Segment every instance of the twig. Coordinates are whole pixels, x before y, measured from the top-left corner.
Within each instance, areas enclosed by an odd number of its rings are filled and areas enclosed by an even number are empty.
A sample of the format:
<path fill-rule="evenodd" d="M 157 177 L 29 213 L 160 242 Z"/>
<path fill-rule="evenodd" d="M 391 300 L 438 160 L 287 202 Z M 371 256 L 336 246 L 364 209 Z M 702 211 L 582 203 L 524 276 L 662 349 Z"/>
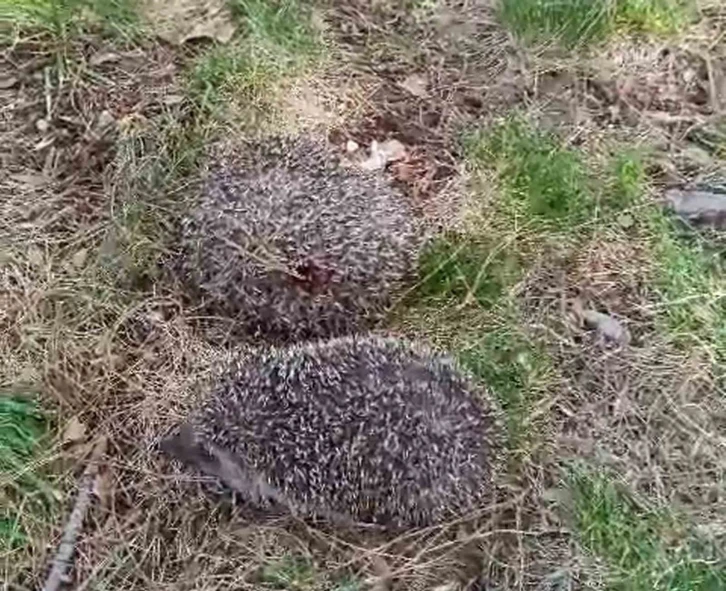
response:
<path fill-rule="evenodd" d="M 73 564 L 73 556 L 78 536 L 82 528 L 87 512 L 92 500 L 92 494 L 99 476 L 99 461 L 105 452 L 107 441 L 103 436 L 98 440 L 93 449 L 88 463 L 80 481 L 78 493 L 70 516 L 64 529 L 60 544 L 54 557 L 50 571 L 43 587 L 43 591 L 59 591 L 62 585 L 67 582 L 69 572 Z"/>

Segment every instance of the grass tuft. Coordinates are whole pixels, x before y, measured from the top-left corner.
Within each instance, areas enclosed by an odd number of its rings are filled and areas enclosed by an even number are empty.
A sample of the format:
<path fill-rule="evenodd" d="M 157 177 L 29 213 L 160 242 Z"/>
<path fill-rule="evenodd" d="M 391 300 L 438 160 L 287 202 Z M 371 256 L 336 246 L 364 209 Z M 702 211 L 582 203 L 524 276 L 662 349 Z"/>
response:
<path fill-rule="evenodd" d="M 43 32 L 49 34 L 58 41 L 64 41 L 87 30 L 95 30 L 108 35 L 126 38 L 133 37 L 136 33 L 140 23 L 136 10 L 136 0 L 5 0 L 0 6 L 1 20 L 10 25 L 16 35 L 22 32 Z"/>
<path fill-rule="evenodd" d="M 311 24 L 309 10 L 295 0 L 235 0 L 232 4 L 233 14 L 240 20 L 242 33 L 241 37 L 226 45 L 215 46 L 200 56 L 190 71 L 189 93 L 202 112 L 219 115 L 225 111 L 225 102 L 241 106 L 244 113 L 250 115 L 264 110 L 272 84 L 286 74 L 292 73 L 306 64 L 320 52 L 320 41 Z"/>
<path fill-rule="evenodd" d="M 492 170 L 501 187 L 505 201 L 515 215 L 529 220 L 549 223 L 561 228 L 574 225 L 582 221 L 592 208 L 593 202 L 590 192 L 586 168 L 579 153 L 564 146 L 560 140 L 550 133 L 538 129 L 528 122 L 518 117 L 512 117 L 487 130 L 475 133 L 465 139 L 465 148 L 469 162 L 476 168 L 486 167 Z"/>
<path fill-rule="evenodd" d="M 0 484 L 0 551 L 9 552 L 25 545 L 29 542 L 26 521 L 31 518 L 37 518 L 47 511 L 48 503 L 53 501 L 49 486 L 34 468 L 34 461 L 46 433 L 45 419 L 33 398 L 7 395 L 0 395 Z"/>
<path fill-rule="evenodd" d="M 520 277 L 520 264 L 516 251 L 492 247 L 483 240 L 461 234 L 451 233 L 434 238 L 422 254 L 419 272 L 421 278 L 417 294 L 428 302 L 475 301 L 484 308 L 491 308 L 504 296 L 506 292 Z"/>
<path fill-rule="evenodd" d="M 641 203 L 646 190 L 647 178 L 644 159 L 641 154 L 631 150 L 622 150 L 615 153 L 610 160 L 604 199 L 603 205 L 615 210 L 622 210 L 632 207 Z"/>
<path fill-rule="evenodd" d="M 669 513 L 641 506 L 609 476 L 579 467 L 572 472 L 569 483 L 574 499 L 575 522 L 580 541 L 587 552 L 605 561 L 610 575 L 609 588 L 614 590 L 645 591 L 660 590 L 667 591 L 715 591 L 726 587 L 726 562 L 704 543 L 697 540 Z"/>
<path fill-rule="evenodd" d="M 660 296 L 665 330 L 679 343 L 686 347 L 695 345 L 704 346 L 714 352 L 717 361 L 722 362 L 726 359 L 726 287 L 724 262 L 719 252 L 712 250 L 703 238 L 685 233 L 678 223 L 660 210 L 654 210 L 649 219 L 653 254 L 656 262 L 657 274 L 655 287 Z"/>
<path fill-rule="evenodd" d="M 554 2 L 549 0 L 501 0 L 500 7 L 501 19 L 508 28 L 527 43 L 543 43 L 555 41 L 567 47 L 582 46 L 605 39 L 616 32 L 663 35 L 675 33 L 685 26 L 691 18 L 691 8 L 685 0 L 559 0 Z"/>

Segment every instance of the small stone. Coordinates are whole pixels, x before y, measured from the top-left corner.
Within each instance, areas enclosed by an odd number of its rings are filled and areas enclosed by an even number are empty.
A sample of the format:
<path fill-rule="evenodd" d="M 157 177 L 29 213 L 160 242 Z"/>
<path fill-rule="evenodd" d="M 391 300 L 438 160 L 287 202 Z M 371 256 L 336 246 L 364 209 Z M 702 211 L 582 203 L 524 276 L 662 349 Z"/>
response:
<path fill-rule="evenodd" d="M 49 128 L 49 124 L 47 120 L 43 118 L 37 120 L 35 125 L 37 130 L 41 133 L 45 133 L 47 132 Z"/>
<path fill-rule="evenodd" d="M 78 442 L 84 440 L 86 432 L 86 427 L 76 415 L 70 419 L 63 432 L 62 440 L 65 444 Z"/>
<path fill-rule="evenodd" d="M 96 125 L 98 131 L 103 132 L 107 131 L 116 125 L 116 120 L 109 110 L 103 110 L 98 117 Z"/>
<path fill-rule="evenodd" d="M 348 153 L 352 153 L 358 150 L 360 146 L 359 145 L 358 143 L 353 140 L 348 140 L 346 144 L 346 150 Z"/>
<path fill-rule="evenodd" d="M 400 86 L 414 96 L 422 98 L 427 96 L 427 80 L 425 76 L 418 74 L 411 74 L 398 84 Z"/>
<path fill-rule="evenodd" d="M 82 268 L 87 260 L 88 250 L 84 248 L 76 252 L 73 256 L 71 260 L 73 266 L 77 269 Z"/>
<path fill-rule="evenodd" d="M 628 213 L 623 213 L 618 216 L 617 221 L 620 226 L 624 229 L 628 229 L 632 227 L 635 221 L 632 215 Z"/>
<path fill-rule="evenodd" d="M 606 340 L 622 344 L 627 344 L 630 340 L 630 336 L 626 327 L 617 319 L 607 314 L 592 310 L 583 311 L 583 318 L 587 326 L 596 330 L 599 336 Z"/>
<path fill-rule="evenodd" d="M 721 228 L 726 226 L 726 193 L 701 190 L 687 190 L 673 189 L 666 192 L 665 197 L 669 205 L 680 218 L 692 223 L 712 226 Z"/>

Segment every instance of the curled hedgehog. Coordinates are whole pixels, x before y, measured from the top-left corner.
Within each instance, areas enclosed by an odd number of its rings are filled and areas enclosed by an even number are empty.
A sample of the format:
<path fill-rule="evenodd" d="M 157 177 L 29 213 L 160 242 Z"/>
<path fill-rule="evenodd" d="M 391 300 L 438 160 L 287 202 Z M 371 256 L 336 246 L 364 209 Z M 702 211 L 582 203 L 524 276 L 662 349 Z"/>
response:
<path fill-rule="evenodd" d="M 244 333 L 278 343 L 345 335 L 370 328 L 382 316 L 393 295 L 413 269 L 423 238 L 420 226 L 407 200 L 381 176 L 343 167 L 333 149 L 317 138 L 306 136 L 298 138 L 272 138 L 242 146 L 230 157 L 221 158 L 208 170 L 197 201 L 183 223 L 181 270 L 186 281 L 213 314 L 234 319 Z"/>
<path fill-rule="evenodd" d="M 486 390 L 476 386 L 458 371 L 453 361 L 405 340 L 370 337 L 346 337 L 267 350 L 250 356 L 206 398 L 179 429 L 162 443 L 162 449 L 180 461 L 220 480 L 254 504 L 272 500 L 288 507 L 295 514 L 323 517 L 337 522 L 377 524 L 394 528 L 428 525 L 465 513 L 480 505 L 490 492 L 501 451 L 501 430 L 496 409 Z"/>

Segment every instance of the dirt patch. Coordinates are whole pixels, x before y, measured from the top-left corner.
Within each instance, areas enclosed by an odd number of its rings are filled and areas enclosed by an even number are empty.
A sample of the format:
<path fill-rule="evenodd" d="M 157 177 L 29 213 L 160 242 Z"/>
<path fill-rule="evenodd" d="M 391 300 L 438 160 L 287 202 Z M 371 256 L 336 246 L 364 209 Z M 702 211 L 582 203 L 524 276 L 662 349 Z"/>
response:
<path fill-rule="evenodd" d="M 442 5 L 433 10 L 405 10 L 400 7 L 354 3 L 331 9 L 331 29 L 351 66 L 350 75 L 356 79 L 363 92 L 359 118 L 329 132 L 331 141 L 342 146 L 351 140 L 367 148 L 372 141 L 397 140 L 407 146 L 407 157 L 389 169 L 399 185 L 423 209 L 436 210 L 430 204 L 437 201 L 437 195 L 448 188 L 459 171 L 459 137 L 473 122 L 508 108 L 521 97 L 508 51 L 512 48 L 500 28 L 492 24 L 492 5 L 484 2 L 474 2 L 467 8 Z M 466 28 L 466 35 L 456 32 Z"/>
<path fill-rule="evenodd" d="M 104 177 L 107 166 L 112 162 L 119 133 L 134 119 L 152 117 L 168 108 L 167 101 L 175 92 L 177 66 L 171 53 L 160 47 L 122 52 L 89 42 L 70 49 L 63 69 L 58 70 L 52 57 L 44 53 L 42 47 L 24 44 L 8 50 L 4 74 L 16 81 L 11 88 L 2 91 L 6 107 L 0 126 L 0 155 L 5 173 L 0 180 L 0 191 L 13 197 L 2 204 L 2 221 L 17 231 L 76 232 L 82 227 L 90 227 L 105 214 Z"/>

